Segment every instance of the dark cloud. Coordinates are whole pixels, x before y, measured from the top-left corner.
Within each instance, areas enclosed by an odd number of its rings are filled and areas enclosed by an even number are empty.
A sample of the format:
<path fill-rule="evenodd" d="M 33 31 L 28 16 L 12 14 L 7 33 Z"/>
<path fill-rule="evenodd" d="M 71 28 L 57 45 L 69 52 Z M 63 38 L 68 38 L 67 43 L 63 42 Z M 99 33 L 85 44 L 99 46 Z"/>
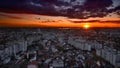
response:
<path fill-rule="evenodd" d="M 21 19 L 23 18 L 19 17 L 8 15 L 4 14 L 0 14 L 0 16 L 3 16 L 16 19 Z"/>
<path fill-rule="evenodd" d="M 97 8 L 97 10 L 106 8 L 107 7 L 111 6 L 112 2 L 113 4 L 112 0 L 87 0 L 84 5 L 84 8 L 87 10 L 91 11 L 92 10 L 96 10 Z"/>
<path fill-rule="evenodd" d="M 71 21 L 73 23 L 81 23 L 85 22 L 96 23 L 96 22 L 103 23 L 120 23 L 120 20 L 116 20 L 106 21 L 95 20 L 83 21 L 74 21 L 68 20 Z"/>
<path fill-rule="evenodd" d="M 120 6 L 118 6 L 113 9 L 108 10 L 109 13 L 114 12 L 118 15 L 120 15 Z"/>
<path fill-rule="evenodd" d="M 87 1 L 83 4 L 85 5 L 79 6 L 81 5 L 77 5 L 73 6 L 74 8 L 67 10 L 69 11 L 67 12 L 68 14 L 72 12 L 74 12 L 71 14 L 74 14 L 70 16 L 72 17 L 76 17 L 76 15 L 79 15 L 77 17 L 79 18 L 83 18 L 96 17 L 102 17 L 106 16 L 109 12 L 108 13 L 107 7 L 111 6 L 113 2 L 111 1 L 113 0 L 85 0 Z M 88 13 L 84 13 L 85 11 L 90 12 Z M 76 11 L 74 10 L 78 9 L 78 11 Z M 70 12 L 69 10 L 73 10 L 71 11 Z"/>
<path fill-rule="evenodd" d="M 56 16 L 65 16 L 75 18 L 83 18 L 83 19 L 91 17 L 103 17 L 107 15 L 108 13 L 115 12 L 118 14 L 120 14 L 119 12 L 120 10 L 120 6 L 115 7 L 112 9 L 108 9 L 106 8 L 110 6 L 114 3 L 113 2 L 112 0 L 0 0 L 0 11 L 2 12 L 6 12 L 21 13 L 26 13 L 41 14 Z M 120 0 L 117 0 L 119 1 L 120 1 Z"/>

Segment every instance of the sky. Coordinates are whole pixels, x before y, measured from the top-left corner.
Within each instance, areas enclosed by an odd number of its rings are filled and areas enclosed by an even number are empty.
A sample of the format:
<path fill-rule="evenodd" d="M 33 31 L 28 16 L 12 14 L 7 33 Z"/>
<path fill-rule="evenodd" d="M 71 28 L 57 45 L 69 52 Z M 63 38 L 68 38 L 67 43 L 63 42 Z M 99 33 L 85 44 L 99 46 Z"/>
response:
<path fill-rule="evenodd" d="M 84 27 L 85 25 L 89 25 L 89 27 L 120 27 L 120 0 L 0 0 L 0 27 Z"/>

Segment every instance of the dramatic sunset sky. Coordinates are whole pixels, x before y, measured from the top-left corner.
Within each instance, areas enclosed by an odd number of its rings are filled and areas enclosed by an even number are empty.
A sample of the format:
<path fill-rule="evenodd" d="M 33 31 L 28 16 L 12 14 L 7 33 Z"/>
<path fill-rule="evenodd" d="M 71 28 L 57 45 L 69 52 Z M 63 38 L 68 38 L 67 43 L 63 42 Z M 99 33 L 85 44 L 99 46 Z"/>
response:
<path fill-rule="evenodd" d="M 0 27 L 87 27 L 120 27 L 120 0 L 0 0 Z"/>

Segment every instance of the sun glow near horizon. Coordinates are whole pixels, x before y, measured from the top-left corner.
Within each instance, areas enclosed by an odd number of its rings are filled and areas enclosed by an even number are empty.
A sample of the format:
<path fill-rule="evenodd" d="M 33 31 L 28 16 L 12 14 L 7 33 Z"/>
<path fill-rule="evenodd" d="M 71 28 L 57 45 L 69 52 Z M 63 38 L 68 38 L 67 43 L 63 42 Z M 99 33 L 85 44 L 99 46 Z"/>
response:
<path fill-rule="evenodd" d="M 90 28 L 90 24 L 88 23 L 84 23 L 83 26 L 83 28 L 87 29 Z"/>
<path fill-rule="evenodd" d="M 101 22 L 103 23 L 99 22 L 88 22 L 90 21 L 77 23 L 71 22 L 75 20 L 70 21 L 72 20 L 69 20 L 69 18 L 60 16 L 59 17 L 53 16 L 36 15 L 34 14 L 21 14 L 23 15 L 19 14 L 14 14 L 4 13 L 0 13 L 0 27 L 78 27 L 82 28 L 80 27 L 87 29 L 95 27 L 120 27 L 120 23 L 114 22 Z M 76 20 L 74 21 L 78 21 L 80 20 Z M 82 21 L 84 21 L 83 19 Z"/>

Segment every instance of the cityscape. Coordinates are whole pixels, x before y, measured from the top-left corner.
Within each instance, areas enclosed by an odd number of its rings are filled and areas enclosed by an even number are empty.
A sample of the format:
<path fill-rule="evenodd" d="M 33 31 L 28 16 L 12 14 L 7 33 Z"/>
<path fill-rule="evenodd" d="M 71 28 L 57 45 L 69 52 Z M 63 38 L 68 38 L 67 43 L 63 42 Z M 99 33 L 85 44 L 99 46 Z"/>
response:
<path fill-rule="evenodd" d="M 0 0 L 0 68 L 120 68 L 120 0 Z"/>
<path fill-rule="evenodd" d="M 49 68 L 113 68 L 120 67 L 120 43 L 120 28 L 110 28 L 106 29 L 102 28 L 93 28 L 89 29 L 77 28 L 1 28 L 0 33 L 0 67 L 5 68 Z"/>

